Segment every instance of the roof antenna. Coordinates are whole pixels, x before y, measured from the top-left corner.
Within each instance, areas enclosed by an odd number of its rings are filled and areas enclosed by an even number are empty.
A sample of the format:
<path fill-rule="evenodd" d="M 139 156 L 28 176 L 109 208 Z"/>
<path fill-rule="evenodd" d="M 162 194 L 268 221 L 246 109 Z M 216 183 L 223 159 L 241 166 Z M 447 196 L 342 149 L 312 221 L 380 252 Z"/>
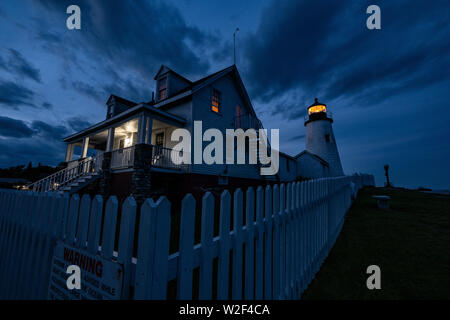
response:
<path fill-rule="evenodd" d="M 238 26 L 233 34 L 234 46 L 234 65 L 236 65 L 236 43 L 235 38 L 236 40 L 236 34 L 239 30 Z"/>

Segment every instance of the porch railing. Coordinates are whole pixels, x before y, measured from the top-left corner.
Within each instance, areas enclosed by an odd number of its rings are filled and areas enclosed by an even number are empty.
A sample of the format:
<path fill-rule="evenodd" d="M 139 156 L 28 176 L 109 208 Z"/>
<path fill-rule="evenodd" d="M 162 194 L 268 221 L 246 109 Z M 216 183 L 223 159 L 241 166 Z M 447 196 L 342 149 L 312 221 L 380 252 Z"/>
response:
<path fill-rule="evenodd" d="M 160 146 L 152 146 L 152 166 L 155 167 L 180 170 L 187 171 L 190 165 L 186 164 L 183 164 L 181 160 L 187 155 L 182 153 L 185 151 L 174 150 Z M 190 157 L 190 153 L 188 156 Z"/>
<path fill-rule="evenodd" d="M 134 161 L 134 146 L 129 147 L 111 151 L 112 152 L 111 159 L 111 168 L 113 169 L 126 168 L 133 167 Z"/>
<path fill-rule="evenodd" d="M 40 192 L 54 191 L 58 189 L 72 181 L 80 177 L 85 175 L 92 174 L 95 170 L 95 159 L 89 157 L 82 160 L 74 161 L 68 164 L 66 168 L 33 183 L 27 186 L 28 189 L 33 191 Z"/>

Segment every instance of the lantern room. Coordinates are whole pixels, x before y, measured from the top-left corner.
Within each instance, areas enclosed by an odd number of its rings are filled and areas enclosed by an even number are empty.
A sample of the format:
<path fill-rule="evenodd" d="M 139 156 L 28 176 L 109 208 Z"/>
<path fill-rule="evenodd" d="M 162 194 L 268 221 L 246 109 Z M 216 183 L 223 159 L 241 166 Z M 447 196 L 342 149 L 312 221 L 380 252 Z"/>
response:
<path fill-rule="evenodd" d="M 319 102 L 317 98 L 316 97 L 314 103 L 307 108 L 307 114 L 305 117 L 305 126 L 308 122 L 312 121 L 317 120 L 328 120 L 332 122 L 331 113 L 327 111 L 327 106 L 324 104 Z"/>

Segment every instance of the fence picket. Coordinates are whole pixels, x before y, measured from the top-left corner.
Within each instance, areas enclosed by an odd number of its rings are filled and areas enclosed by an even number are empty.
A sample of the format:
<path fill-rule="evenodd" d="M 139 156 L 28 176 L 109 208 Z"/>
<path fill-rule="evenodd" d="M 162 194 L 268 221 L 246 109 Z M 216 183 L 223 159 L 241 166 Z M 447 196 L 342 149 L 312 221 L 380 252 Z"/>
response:
<path fill-rule="evenodd" d="M 127 197 L 123 204 L 122 209 L 120 228 L 118 250 L 118 254 L 117 261 L 123 265 L 124 274 L 122 288 L 123 286 L 122 295 L 122 299 L 129 299 L 131 294 L 130 288 L 131 280 L 131 273 L 129 270 L 131 269 L 133 249 L 135 228 L 136 218 L 136 203 L 133 197 L 129 196 L 131 197 Z"/>
<path fill-rule="evenodd" d="M 101 255 L 110 260 L 113 256 L 115 240 L 117 220 L 118 202 L 117 198 L 115 196 L 111 196 L 107 201 L 105 210 L 102 240 L 101 249 Z"/>
<path fill-rule="evenodd" d="M 91 199 L 88 193 L 82 196 L 80 208 L 79 219 L 77 228 L 76 243 L 77 247 L 82 248 L 86 247 L 87 236 L 88 230 L 88 225 L 90 217 L 90 213 Z"/>
<path fill-rule="evenodd" d="M 87 250 L 92 254 L 97 254 L 99 249 L 99 245 L 101 229 L 102 218 L 103 206 L 103 199 L 99 194 L 93 198 L 92 203 L 89 223 L 88 238 L 88 243 Z"/>
<path fill-rule="evenodd" d="M 151 207 L 154 218 L 153 220 L 155 224 L 156 228 L 154 244 L 156 249 L 154 249 L 155 255 L 153 269 L 153 274 L 157 276 L 152 277 L 152 283 L 151 290 L 152 294 L 151 299 L 166 299 L 167 284 L 168 262 L 170 231 L 170 211 L 171 205 L 165 196 L 164 196 L 159 199 L 155 205 Z"/>
<path fill-rule="evenodd" d="M 254 269 L 254 231 L 255 201 L 254 191 L 252 187 L 248 187 L 246 194 L 246 222 L 245 257 L 245 274 L 244 297 L 246 300 L 250 300 L 254 299 L 254 278 L 255 274 Z"/>
<path fill-rule="evenodd" d="M 232 273 L 232 299 L 237 300 L 242 299 L 242 250 L 243 252 L 242 246 L 243 242 L 242 235 L 243 211 L 243 196 L 242 191 L 239 187 L 234 193 L 234 205 L 233 212 L 234 226 L 233 230 L 234 234 L 233 264 Z"/>
<path fill-rule="evenodd" d="M 212 245 L 214 221 L 214 197 L 211 192 L 206 192 L 202 199 L 201 235 L 201 260 L 200 271 L 199 294 L 199 300 L 210 300 L 212 297 L 212 274 L 213 268 L 212 261 L 213 257 L 212 252 Z"/>
<path fill-rule="evenodd" d="M 231 241 L 230 238 L 230 227 L 231 205 L 231 196 L 228 190 L 226 190 L 221 194 L 220 211 L 220 225 L 219 229 L 220 243 L 219 249 L 218 270 L 218 281 L 217 298 L 220 300 L 224 300 L 229 298 L 229 261 Z"/>
<path fill-rule="evenodd" d="M 280 222 L 279 207 L 280 203 L 279 192 L 279 188 L 277 184 L 273 188 L 273 215 L 274 219 L 273 237 L 273 292 L 273 299 L 279 299 L 280 289 L 280 228 Z"/>
<path fill-rule="evenodd" d="M 264 199 L 264 190 L 260 185 L 256 192 L 256 233 L 257 231 L 255 254 L 255 300 L 262 300 L 264 292 L 263 291 L 263 272 L 264 262 L 263 258 L 264 237 Z"/>
<path fill-rule="evenodd" d="M 264 268 L 264 298 L 268 300 L 272 298 L 272 266 L 273 262 L 272 241 L 272 223 L 273 219 L 272 212 L 272 188 L 268 185 L 265 190 L 265 237 Z"/>
<path fill-rule="evenodd" d="M 285 299 L 286 279 L 286 218 L 287 216 L 285 211 L 286 205 L 286 188 L 285 184 L 280 184 L 280 208 L 278 213 L 280 217 L 280 244 L 279 242 L 280 250 L 280 289 L 279 291 L 280 299 Z"/>
<path fill-rule="evenodd" d="M 195 216 L 196 202 L 192 194 L 188 194 L 184 198 L 182 202 L 180 233 L 179 246 L 178 269 L 179 277 L 178 275 L 177 290 L 177 299 L 189 300 L 192 299 L 192 282 L 193 270 L 194 240 Z"/>
<path fill-rule="evenodd" d="M 73 245 L 75 241 L 76 228 L 77 224 L 78 216 L 78 212 L 80 199 L 78 195 L 76 194 L 74 195 L 73 195 L 70 201 L 70 205 L 68 218 L 67 225 L 67 230 L 66 235 L 67 233 L 66 241 L 69 245 Z"/>
<path fill-rule="evenodd" d="M 153 261 L 155 257 L 154 253 L 155 225 L 152 221 L 152 208 L 154 205 L 153 199 L 148 199 L 141 205 L 138 241 L 137 261 L 135 275 L 135 299 L 142 300 L 147 300 L 151 298 L 151 286 L 153 273 L 152 271 Z"/>

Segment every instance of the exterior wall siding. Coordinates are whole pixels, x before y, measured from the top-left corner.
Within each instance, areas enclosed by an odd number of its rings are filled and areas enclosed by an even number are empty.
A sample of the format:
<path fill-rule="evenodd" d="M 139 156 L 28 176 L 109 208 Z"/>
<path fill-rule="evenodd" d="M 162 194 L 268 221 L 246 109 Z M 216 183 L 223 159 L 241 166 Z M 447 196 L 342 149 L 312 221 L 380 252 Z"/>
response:
<path fill-rule="evenodd" d="M 218 129 L 222 132 L 224 140 L 223 151 L 224 163 L 226 154 L 225 149 L 225 137 L 226 129 L 234 129 L 234 118 L 236 115 L 236 108 L 238 104 L 241 107 L 244 115 L 249 113 L 237 90 L 233 80 L 230 75 L 219 79 L 208 86 L 206 86 L 193 94 L 193 120 L 202 120 L 203 132 L 210 128 L 214 128 Z M 196 173 L 217 175 L 224 174 L 233 177 L 245 177 L 251 179 L 260 179 L 259 166 L 247 164 L 243 165 L 232 165 L 220 164 L 216 165 L 198 164 L 193 164 L 191 168 L 191 172 Z M 220 91 L 221 95 L 220 108 L 220 112 L 216 113 L 211 110 L 212 100 L 212 88 Z M 210 142 L 203 142 L 203 150 Z"/>

